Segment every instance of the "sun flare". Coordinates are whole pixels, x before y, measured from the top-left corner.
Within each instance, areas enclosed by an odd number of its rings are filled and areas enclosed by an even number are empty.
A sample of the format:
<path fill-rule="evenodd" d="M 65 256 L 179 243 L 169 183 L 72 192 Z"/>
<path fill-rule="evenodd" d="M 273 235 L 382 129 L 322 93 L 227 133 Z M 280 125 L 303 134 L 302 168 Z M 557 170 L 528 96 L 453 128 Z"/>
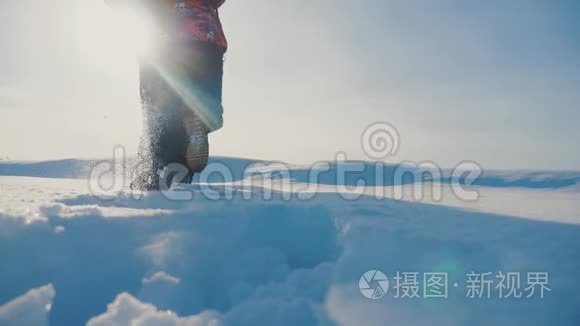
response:
<path fill-rule="evenodd" d="M 153 44 L 155 29 L 151 18 L 134 10 L 126 9 L 111 9 L 108 11 L 111 20 L 111 24 L 109 30 L 105 32 L 113 39 L 117 41 L 116 44 L 131 54 L 135 54 L 140 55 L 144 54 L 150 50 Z"/>
<path fill-rule="evenodd" d="M 92 61 L 106 65 L 107 70 L 124 69 L 120 65 L 125 65 L 128 59 L 134 61 L 136 57 L 142 56 L 153 49 L 156 29 L 152 19 L 142 13 L 130 8 L 109 8 L 104 5 L 98 5 L 91 8 L 79 8 L 75 14 L 76 20 L 75 24 L 76 42 L 78 49 L 84 56 Z"/>

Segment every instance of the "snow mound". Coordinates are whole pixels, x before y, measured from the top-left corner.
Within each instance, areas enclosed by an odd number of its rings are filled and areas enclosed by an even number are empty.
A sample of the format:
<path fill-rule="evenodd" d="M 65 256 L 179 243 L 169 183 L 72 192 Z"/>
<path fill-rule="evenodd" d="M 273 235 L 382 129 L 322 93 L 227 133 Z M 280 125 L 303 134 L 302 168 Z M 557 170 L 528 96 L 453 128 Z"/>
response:
<path fill-rule="evenodd" d="M 53 300 L 55 296 L 55 290 L 52 284 L 48 284 L 48 285 L 35 289 L 30 290 L 25 294 L 7 303 L 0 307 L 0 325 L 27 326 L 48 325 L 48 316 L 50 312 Z"/>
<path fill-rule="evenodd" d="M 204 313 L 199 316 L 184 318 L 178 317 L 174 312 L 168 311 L 160 311 L 155 306 L 141 302 L 126 292 L 118 295 L 114 302 L 109 304 L 106 312 L 89 320 L 87 326 L 123 326 L 127 325 L 142 326 L 150 325 L 153 326 L 159 325 L 172 326 L 190 326 L 219 325 L 219 316 L 210 312 Z"/>

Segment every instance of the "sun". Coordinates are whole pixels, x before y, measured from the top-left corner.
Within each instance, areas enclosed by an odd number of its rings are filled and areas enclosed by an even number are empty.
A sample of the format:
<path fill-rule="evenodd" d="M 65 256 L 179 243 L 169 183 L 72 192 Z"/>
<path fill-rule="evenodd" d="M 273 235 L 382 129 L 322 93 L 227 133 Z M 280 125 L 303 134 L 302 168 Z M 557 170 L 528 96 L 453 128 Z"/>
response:
<path fill-rule="evenodd" d="M 152 19 L 143 13 L 132 9 L 109 9 L 108 14 L 111 20 L 110 27 L 106 32 L 111 38 L 117 42 L 116 44 L 131 54 L 140 55 L 144 55 L 152 49 L 156 33 L 156 30 Z"/>
<path fill-rule="evenodd" d="M 119 65 L 125 65 L 128 59 L 133 61 L 138 57 L 143 56 L 154 48 L 157 31 L 152 19 L 143 13 L 129 7 L 111 8 L 101 3 L 92 2 L 92 5 L 80 6 L 74 10 L 73 26 L 76 37 L 74 42 L 77 49 L 84 58 L 105 66 L 101 68 L 115 70 L 124 68 Z"/>

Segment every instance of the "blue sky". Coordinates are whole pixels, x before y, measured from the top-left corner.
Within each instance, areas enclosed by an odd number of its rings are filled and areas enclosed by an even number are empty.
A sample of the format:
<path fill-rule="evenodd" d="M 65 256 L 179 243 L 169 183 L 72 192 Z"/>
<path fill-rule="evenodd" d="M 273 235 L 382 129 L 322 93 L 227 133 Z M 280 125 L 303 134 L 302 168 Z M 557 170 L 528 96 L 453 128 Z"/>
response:
<path fill-rule="evenodd" d="M 464 160 L 475 160 L 487 168 L 580 169 L 580 152 L 578 148 L 580 112 L 580 1 L 465 1 L 293 0 L 268 1 L 262 0 L 229 1 L 223 6 L 222 18 L 230 43 L 225 70 L 225 128 L 212 136 L 212 154 L 280 160 L 295 163 L 306 163 L 333 158 L 337 151 L 345 151 L 351 159 L 365 159 L 360 143 L 360 136 L 365 126 L 375 121 L 388 121 L 400 130 L 401 150 L 389 161 L 430 160 L 448 168 Z M 141 122 L 137 95 L 136 70 L 131 57 L 120 50 L 102 30 L 110 23 L 101 16 L 102 5 L 94 1 L 51 0 L 38 3 L 27 0 L 14 3 L 0 3 L 0 42 L 4 44 L 0 59 L 0 155 L 18 159 L 49 159 L 67 157 L 108 157 L 116 143 L 125 145 L 130 152 L 135 150 Z"/>

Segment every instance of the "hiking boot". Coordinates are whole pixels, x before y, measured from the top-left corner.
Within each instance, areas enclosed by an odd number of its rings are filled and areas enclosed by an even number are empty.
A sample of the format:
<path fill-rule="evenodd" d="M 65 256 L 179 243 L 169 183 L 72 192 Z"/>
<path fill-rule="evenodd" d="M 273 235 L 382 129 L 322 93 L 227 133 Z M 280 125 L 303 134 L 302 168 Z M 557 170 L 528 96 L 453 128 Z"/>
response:
<path fill-rule="evenodd" d="M 205 125 L 202 120 L 197 117 L 192 110 L 185 108 L 184 116 L 183 120 L 186 134 L 188 138 L 188 144 L 184 153 L 185 157 L 184 160 L 186 165 L 192 173 L 199 173 L 208 165 L 209 152 L 208 129 Z"/>

